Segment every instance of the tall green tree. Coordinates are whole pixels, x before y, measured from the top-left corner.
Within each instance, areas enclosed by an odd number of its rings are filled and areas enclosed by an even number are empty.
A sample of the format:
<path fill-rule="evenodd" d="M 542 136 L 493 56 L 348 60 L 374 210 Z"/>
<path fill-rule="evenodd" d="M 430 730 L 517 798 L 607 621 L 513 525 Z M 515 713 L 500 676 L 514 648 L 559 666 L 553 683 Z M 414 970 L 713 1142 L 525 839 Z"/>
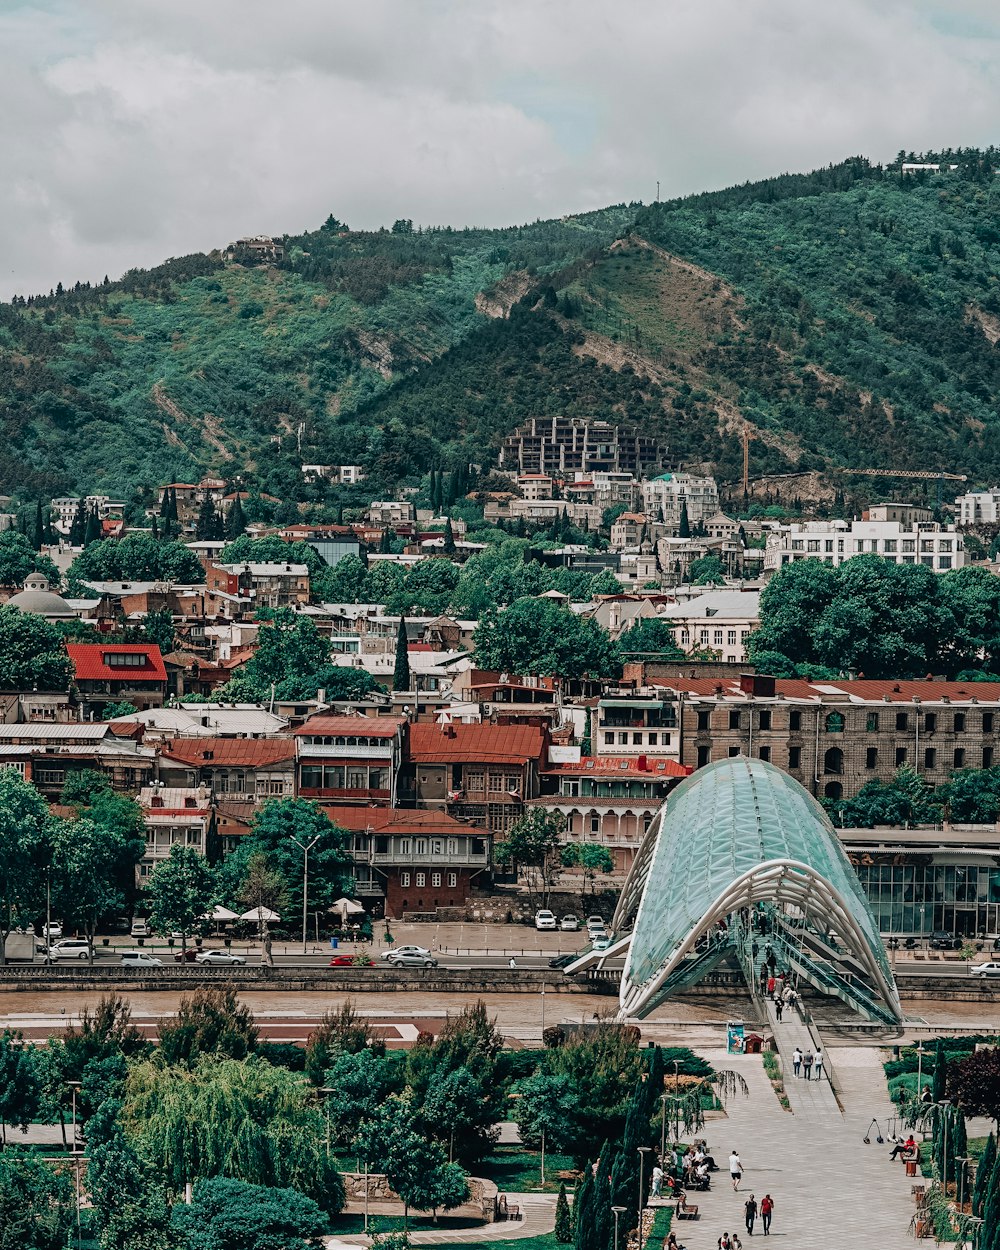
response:
<path fill-rule="evenodd" d="M 160 1022 L 158 1055 L 169 1065 L 192 1067 L 205 1055 L 240 1060 L 257 1051 L 259 1037 L 252 1010 L 240 1001 L 232 986 L 218 987 L 199 987 L 181 999 L 177 1015 Z"/>
<path fill-rule="evenodd" d="M 676 643 L 673 624 L 667 619 L 642 618 L 621 634 L 618 640 L 619 647 L 624 655 L 649 653 L 662 660 L 683 660 L 685 653 Z"/>
<path fill-rule="evenodd" d="M 67 690 L 72 673 L 72 666 L 67 653 L 62 635 L 57 627 L 40 616 L 20 611 L 6 603 L 0 607 L 0 688 L 7 690 Z"/>
<path fill-rule="evenodd" d="M 514 1091 L 518 1096 L 513 1109 L 513 1116 L 523 1143 L 533 1148 L 540 1147 L 543 1129 L 547 1148 L 556 1151 L 566 1151 L 574 1145 L 578 1131 L 576 1117 L 577 1097 L 573 1082 L 567 1074 L 554 1074 L 540 1071 L 517 1083 Z"/>
<path fill-rule="evenodd" d="M 7 1028 L 0 1033 L 0 1130 L 3 1146 L 7 1146 L 7 1129 L 12 1126 L 25 1131 L 38 1113 L 41 1097 L 41 1086 L 35 1048 L 31 1045 L 25 1045 L 23 1035 L 18 1031 Z"/>
<path fill-rule="evenodd" d="M 153 929 L 160 933 L 180 932 L 182 954 L 186 949 L 189 936 L 196 931 L 211 906 L 215 882 L 212 871 L 204 857 L 194 848 L 176 844 L 171 847 L 169 856 L 157 864 L 147 882 L 147 896 L 150 908 L 150 918 Z"/>
<path fill-rule="evenodd" d="M 686 539 L 691 537 L 691 529 L 687 505 L 686 498 L 682 498 L 678 529 L 678 537 Z"/>
<path fill-rule="evenodd" d="M 224 537 L 231 542 L 236 541 L 246 530 L 246 520 L 239 492 L 236 492 L 235 496 L 226 516 Z"/>
<path fill-rule="evenodd" d="M 75 1223 L 75 1205 L 72 1181 L 69 1172 L 55 1170 L 44 1160 L 26 1150 L 20 1149 L 0 1152 L 0 1250 L 63 1250 Z"/>
<path fill-rule="evenodd" d="M 45 528 L 41 501 L 39 498 L 36 502 L 33 530 L 32 544 L 35 551 L 40 552 L 44 544 Z"/>
<path fill-rule="evenodd" d="M 409 691 L 411 687 L 411 677 L 408 656 L 408 647 L 405 617 L 400 617 L 397 633 L 395 663 L 393 678 L 393 689 L 399 691 Z"/>
<path fill-rule="evenodd" d="M 566 679 L 587 678 L 613 678 L 621 675 L 621 655 L 617 646 L 592 618 L 582 618 L 547 599 L 525 598 L 516 600 L 509 608 L 498 612 L 489 611 L 482 617 L 474 635 L 477 662 L 483 669 L 531 675 L 556 675 Z"/>
<path fill-rule="evenodd" d="M 982 1218 L 984 1205 L 997 1155 L 996 1138 L 995 1133 L 990 1133 L 987 1139 L 986 1144 L 977 1164 L 974 1189 L 972 1195 L 972 1214 Z"/>
<path fill-rule="evenodd" d="M 48 856 L 48 808 L 40 793 L 13 768 L 0 769 L 0 965 L 5 961 L 5 942 L 12 930 L 37 914 L 44 901 L 44 869 Z"/>
<path fill-rule="evenodd" d="M 520 818 L 511 828 L 506 838 L 495 846 L 494 856 L 498 866 L 522 870 L 531 896 L 540 895 L 544 905 L 548 903 L 549 894 L 559 876 L 562 861 L 560 851 L 566 819 L 560 814 L 536 807 Z"/>

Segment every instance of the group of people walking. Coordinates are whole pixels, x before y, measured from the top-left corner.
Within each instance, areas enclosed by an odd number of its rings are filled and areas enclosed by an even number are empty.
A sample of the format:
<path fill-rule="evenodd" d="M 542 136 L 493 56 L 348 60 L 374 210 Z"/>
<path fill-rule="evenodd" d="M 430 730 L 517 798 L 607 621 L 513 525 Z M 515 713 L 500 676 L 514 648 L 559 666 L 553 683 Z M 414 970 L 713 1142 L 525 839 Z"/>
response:
<path fill-rule="evenodd" d="M 792 1059 L 793 1074 L 797 1078 L 801 1077 L 807 1080 L 813 1079 L 820 1080 L 823 1076 L 824 1058 L 822 1048 L 818 1045 L 815 1052 L 808 1049 L 804 1052 L 797 1045 L 793 1052 Z"/>

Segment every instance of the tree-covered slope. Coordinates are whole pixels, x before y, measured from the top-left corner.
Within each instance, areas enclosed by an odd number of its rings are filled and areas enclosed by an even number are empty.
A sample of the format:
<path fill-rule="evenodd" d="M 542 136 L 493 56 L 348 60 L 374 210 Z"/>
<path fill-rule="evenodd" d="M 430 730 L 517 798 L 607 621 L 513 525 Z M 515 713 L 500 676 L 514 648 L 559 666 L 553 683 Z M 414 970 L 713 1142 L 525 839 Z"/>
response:
<path fill-rule="evenodd" d="M 87 489 L 126 493 L 211 469 L 286 498 L 301 497 L 300 463 L 363 463 L 376 492 L 435 467 L 491 462 L 505 432 L 531 415 L 557 412 L 635 421 L 668 441 L 674 461 L 736 481 L 741 463 L 740 433 L 747 422 L 754 431 L 753 473 L 856 467 L 941 467 L 988 481 L 1000 476 L 997 406 L 1000 399 L 1000 192 L 994 191 L 997 152 L 939 154 L 957 169 L 911 176 L 855 158 L 835 167 L 650 206 L 628 206 L 505 230 L 412 230 L 406 222 L 379 233 L 350 232 L 332 217 L 319 231 L 284 237 L 285 257 L 278 265 L 233 264 L 217 253 L 188 257 L 93 288 L 75 288 L 0 308 L 0 405 L 6 437 L 0 450 L 0 489 L 28 495 Z"/>

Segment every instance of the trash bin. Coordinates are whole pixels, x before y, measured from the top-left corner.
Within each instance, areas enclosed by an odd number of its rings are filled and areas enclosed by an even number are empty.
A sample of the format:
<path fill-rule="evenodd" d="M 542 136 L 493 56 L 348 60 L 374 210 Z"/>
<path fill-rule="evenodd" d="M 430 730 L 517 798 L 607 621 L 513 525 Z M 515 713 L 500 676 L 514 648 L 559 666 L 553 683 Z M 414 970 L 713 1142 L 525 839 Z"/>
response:
<path fill-rule="evenodd" d="M 909 1159 L 905 1161 L 906 1176 L 913 1177 L 917 1175 L 917 1159 Z"/>
<path fill-rule="evenodd" d="M 330 939 L 331 949 L 338 949 L 339 943 L 339 939 L 336 937 L 331 937 Z"/>

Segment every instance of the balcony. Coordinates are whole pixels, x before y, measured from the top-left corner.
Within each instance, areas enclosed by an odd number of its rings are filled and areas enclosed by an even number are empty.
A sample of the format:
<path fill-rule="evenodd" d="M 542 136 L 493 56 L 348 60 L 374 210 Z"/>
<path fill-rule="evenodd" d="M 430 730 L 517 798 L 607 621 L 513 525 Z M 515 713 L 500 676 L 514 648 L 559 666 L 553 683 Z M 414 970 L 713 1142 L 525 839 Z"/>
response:
<path fill-rule="evenodd" d="M 393 759 L 393 739 L 373 745 L 364 744 L 358 745 L 308 744 L 299 739 L 298 754 L 299 760 L 320 759 L 375 759 L 389 761 Z"/>
<path fill-rule="evenodd" d="M 449 853 L 445 851 L 435 854 L 429 851 L 422 853 L 413 852 L 406 854 L 399 852 L 375 853 L 370 857 L 364 853 L 359 853 L 358 862 L 372 863 L 376 866 L 389 865 L 408 865 L 459 866 L 486 866 L 489 862 L 489 852 L 485 849 L 481 852 L 470 851 Z"/>

